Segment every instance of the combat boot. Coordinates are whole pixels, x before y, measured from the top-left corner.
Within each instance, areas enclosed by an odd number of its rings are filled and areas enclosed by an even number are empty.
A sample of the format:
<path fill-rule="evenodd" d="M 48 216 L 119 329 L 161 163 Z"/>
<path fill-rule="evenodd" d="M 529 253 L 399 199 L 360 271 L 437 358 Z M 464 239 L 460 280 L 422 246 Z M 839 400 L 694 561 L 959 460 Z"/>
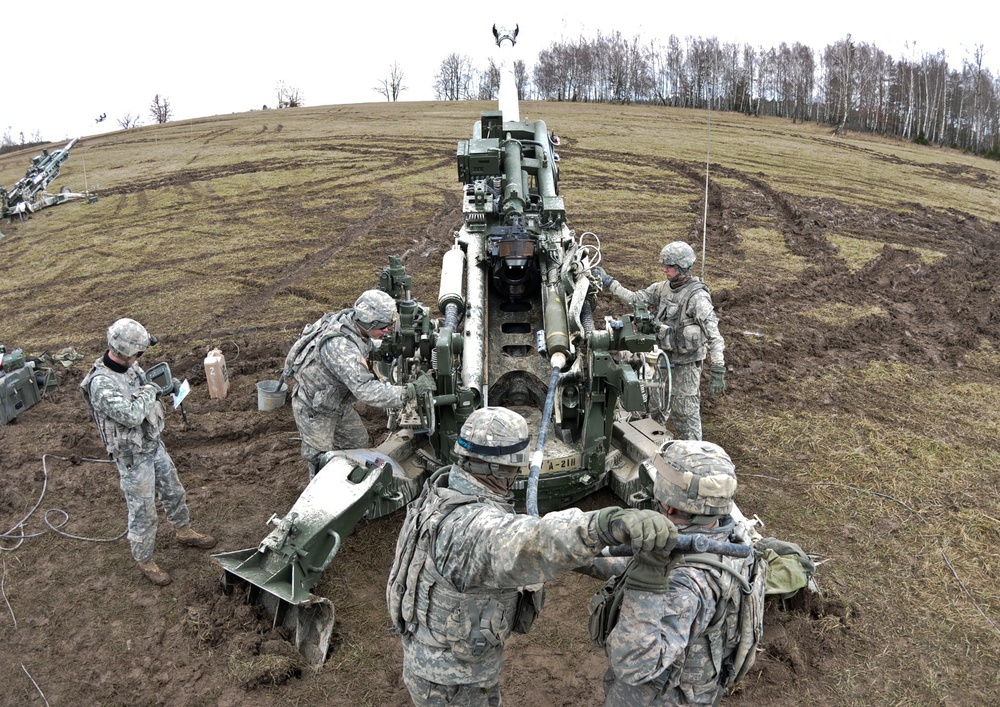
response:
<path fill-rule="evenodd" d="M 149 581 L 158 586 L 165 586 L 171 583 L 172 579 L 168 573 L 160 568 L 153 560 L 143 563 L 138 563 L 139 568 Z"/>
<path fill-rule="evenodd" d="M 215 538 L 209 535 L 201 534 L 193 530 L 189 524 L 175 530 L 177 540 L 185 545 L 202 549 L 209 549 L 214 547 L 217 542 Z"/>

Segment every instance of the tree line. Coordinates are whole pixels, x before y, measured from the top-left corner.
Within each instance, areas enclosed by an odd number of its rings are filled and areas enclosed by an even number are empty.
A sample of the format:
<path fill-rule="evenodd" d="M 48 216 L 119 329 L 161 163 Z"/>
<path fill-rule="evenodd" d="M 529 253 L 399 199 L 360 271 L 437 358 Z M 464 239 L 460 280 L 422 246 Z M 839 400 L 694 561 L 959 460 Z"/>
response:
<path fill-rule="evenodd" d="M 847 130 L 870 132 L 928 144 L 947 146 L 1000 160 L 1000 81 L 984 65 L 984 47 L 979 44 L 958 69 L 949 65 L 943 50 L 911 59 L 893 57 L 872 44 L 853 41 L 850 34 L 819 52 L 799 43 L 768 48 L 693 37 L 646 41 L 616 32 L 598 33 L 596 37 L 556 42 L 540 52 L 531 70 L 520 60 L 515 63 L 516 82 L 521 99 L 648 104 L 738 112 L 830 124 L 838 133 Z M 479 71 L 469 58 L 451 53 L 440 64 L 434 87 L 438 100 L 496 99 L 500 75 L 492 59 Z"/>

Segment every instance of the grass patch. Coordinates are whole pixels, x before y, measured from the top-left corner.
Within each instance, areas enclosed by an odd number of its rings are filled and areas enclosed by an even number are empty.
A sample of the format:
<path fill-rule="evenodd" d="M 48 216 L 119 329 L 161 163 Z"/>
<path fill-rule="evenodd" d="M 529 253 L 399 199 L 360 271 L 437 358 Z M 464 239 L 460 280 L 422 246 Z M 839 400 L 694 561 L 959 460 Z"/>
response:
<path fill-rule="evenodd" d="M 797 276 L 808 267 L 808 262 L 803 258 L 792 254 L 787 248 L 783 235 L 776 229 L 760 227 L 747 229 L 742 232 L 744 240 L 743 246 L 747 253 L 747 271 L 758 273 L 760 277 L 767 279 L 781 279 Z"/>
<path fill-rule="evenodd" d="M 855 272 L 879 255 L 887 243 L 879 241 L 832 234 L 828 234 L 827 239 L 837 245 L 839 254 L 844 260 L 851 271 Z M 895 246 L 907 250 L 911 250 L 918 254 L 922 264 L 933 265 L 944 259 L 945 254 L 935 250 L 910 246 Z"/>
<path fill-rule="evenodd" d="M 819 307 L 803 311 L 804 315 L 832 327 L 849 325 L 853 322 L 866 317 L 873 316 L 883 317 L 887 315 L 886 311 L 882 308 L 874 305 L 856 307 L 842 303 L 828 303 Z"/>

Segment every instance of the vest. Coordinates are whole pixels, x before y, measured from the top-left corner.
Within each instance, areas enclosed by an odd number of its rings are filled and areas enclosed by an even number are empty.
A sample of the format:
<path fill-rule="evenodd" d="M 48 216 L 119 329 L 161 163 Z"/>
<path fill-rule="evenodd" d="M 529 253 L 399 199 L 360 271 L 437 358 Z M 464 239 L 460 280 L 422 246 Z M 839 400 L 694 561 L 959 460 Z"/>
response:
<path fill-rule="evenodd" d="M 150 411 L 137 427 L 127 427 L 108 417 L 107 412 L 96 408 L 92 399 L 92 387 L 95 380 L 102 377 L 110 380 L 126 399 L 131 399 L 134 393 L 147 383 L 143 370 L 134 365 L 123 373 L 116 372 L 105 365 L 102 358 L 98 358 L 79 386 L 83 396 L 99 429 L 103 441 L 107 450 L 112 457 L 117 457 L 124 453 L 131 455 L 139 453 L 148 453 L 156 450 L 164 424 L 164 413 L 160 401 L 155 401 Z"/>
<path fill-rule="evenodd" d="M 651 684 L 660 693 L 683 685 L 695 694 L 715 693 L 716 699 L 746 674 L 754 663 L 756 650 L 763 633 L 763 608 L 766 585 L 767 563 L 756 552 L 746 559 L 707 554 L 676 554 L 672 560 L 668 572 L 680 567 L 695 567 L 702 571 L 716 599 L 716 608 L 706 632 L 689 643 L 684 655 Z M 633 565 L 631 562 L 625 572 L 607 581 L 591 601 L 590 634 L 596 645 L 604 647 L 608 635 L 617 623 L 624 592 L 624 581 Z"/>
<path fill-rule="evenodd" d="M 460 507 L 473 503 L 488 504 L 506 510 L 505 506 L 491 499 L 462 493 L 447 487 L 449 467 L 443 467 L 428 481 L 421 497 L 407 508 L 407 517 L 401 530 L 387 586 L 386 597 L 394 632 L 438 649 L 446 649 L 463 662 L 496 662 L 511 631 L 526 633 L 541 603 L 541 594 L 514 589 L 470 588 L 460 591 L 437 570 L 433 554 L 440 523 Z"/>
<path fill-rule="evenodd" d="M 692 278 L 677 290 L 671 290 L 668 282 L 662 291 L 657 318 L 670 328 L 663 345 L 668 354 L 672 364 L 690 363 L 704 359 L 706 355 L 706 337 L 701 325 L 694 315 L 694 308 L 690 307 L 691 299 L 700 292 L 710 293 L 707 286 L 697 278 Z"/>
<path fill-rule="evenodd" d="M 366 351 L 364 340 L 354 329 L 353 308 L 328 313 L 315 322 L 306 326 L 299 338 L 293 345 L 286 357 L 284 371 L 285 377 L 295 377 L 293 396 L 298 397 L 312 409 L 333 413 L 343 404 L 352 401 L 350 390 L 317 359 L 322 348 L 331 339 L 345 337 L 357 345 L 360 353 Z"/>

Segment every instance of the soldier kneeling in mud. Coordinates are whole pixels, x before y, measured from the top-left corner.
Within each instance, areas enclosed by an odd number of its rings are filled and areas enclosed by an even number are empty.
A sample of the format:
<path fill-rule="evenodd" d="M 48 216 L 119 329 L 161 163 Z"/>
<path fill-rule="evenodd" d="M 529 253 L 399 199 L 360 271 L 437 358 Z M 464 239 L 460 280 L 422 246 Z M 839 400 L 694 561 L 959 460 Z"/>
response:
<path fill-rule="evenodd" d="M 161 439 L 164 422 L 164 411 L 160 401 L 161 389 L 147 381 L 144 370 L 136 363 L 148 347 L 156 342 L 136 320 L 122 318 L 113 323 L 107 331 L 108 351 L 97 359 L 80 386 L 101 433 L 102 439 L 120 474 L 120 483 L 128 508 L 128 533 L 132 554 L 144 575 L 156 585 L 163 586 L 171 583 L 171 577 L 152 560 L 158 523 L 156 501 L 158 497 L 181 544 L 203 549 L 213 548 L 217 541 L 210 536 L 197 533 L 191 528 L 185 490 Z"/>
<path fill-rule="evenodd" d="M 435 390 L 434 377 L 426 372 L 414 382 L 406 385 L 395 385 L 377 379 L 369 367 L 369 354 L 380 346 L 381 340 L 392 328 L 396 313 L 395 299 L 381 290 L 369 290 L 362 293 L 351 308 L 325 314 L 321 319 L 307 326 L 286 357 L 285 375 L 295 376 L 295 384 L 292 394 L 292 410 L 301 439 L 301 453 L 308 463 L 310 480 L 319 470 L 319 458 L 324 452 L 341 449 L 366 448 L 370 446 L 370 436 L 353 404 L 357 400 L 378 408 L 400 408 L 423 392 Z"/>
<path fill-rule="evenodd" d="M 511 488 L 529 458 L 529 433 L 523 416 L 504 408 L 483 408 L 472 413 L 463 425 L 454 450 L 459 461 L 434 473 L 420 497 L 408 507 L 387 586 L 387 601 L 394 628 L 401 635 L 404 655 L 403 677 L 415 705 L 500 706 L 499 682 L 504 645 L 511 632 L 527 633 L 542 604 L 542 583 L 591 562 L 605 546 L 630 543 L 636 551 L 666 550 L 678 534 L 671 522 L 657 511 L 611 508 L 586 513 L 576 508 L 547 514 L 544 518 L 513 513 Z"/>

